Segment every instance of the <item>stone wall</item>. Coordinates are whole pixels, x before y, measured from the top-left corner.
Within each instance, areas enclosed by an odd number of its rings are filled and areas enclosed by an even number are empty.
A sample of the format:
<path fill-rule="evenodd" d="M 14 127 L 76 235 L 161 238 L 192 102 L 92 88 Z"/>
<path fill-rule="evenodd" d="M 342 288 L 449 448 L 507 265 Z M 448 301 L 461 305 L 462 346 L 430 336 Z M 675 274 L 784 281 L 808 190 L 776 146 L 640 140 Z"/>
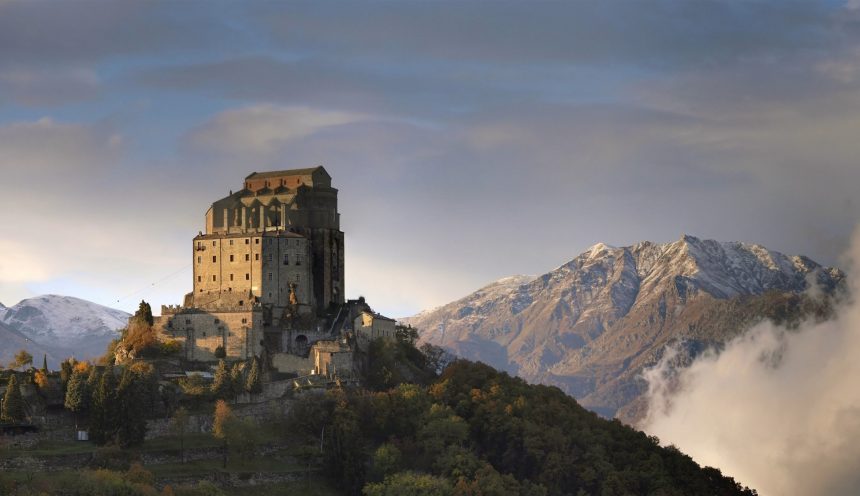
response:
<path fill-rule="evenodd" d="M 280 372 L 285 373 L 294 373 L 300 376 L 309 374 L 314 368 L 313 361 L 308 357 L 303 357 L 287 353 L 275 353 L 271 355 L 271 362 L 273 367 Z"/>
<path fill-rule="evenodd" d="M 262 326 L 262 312 L 260 307 L 250 307 L 246 309 L 214 310 L 210 312 L 195 310 L 188 310 L 171 315 L 157 318 L 155 329 L 160 340 L 176 340 L 183 346 L 184 358 L 190 360 L 215 361 L 215 350 L 220 346 L 224 346 L 228 358 L 239 359 L 249 359 L 261 354 L 262 348 L 260 343 L 263 339 Z"/>

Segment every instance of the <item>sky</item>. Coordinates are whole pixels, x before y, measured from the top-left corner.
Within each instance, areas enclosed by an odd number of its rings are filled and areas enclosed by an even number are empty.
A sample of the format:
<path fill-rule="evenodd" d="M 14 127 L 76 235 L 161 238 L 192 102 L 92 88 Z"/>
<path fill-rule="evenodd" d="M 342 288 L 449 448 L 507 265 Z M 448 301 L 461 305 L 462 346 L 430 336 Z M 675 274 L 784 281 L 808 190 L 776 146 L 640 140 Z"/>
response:
<path fill-rule="evenodd" d="M 671 242 L 685 233 L 717 240 L 754 242 L 788 254 L 804 254 L 826 265 L 839 265 L 860 213 L 860 1 L 790 1 L 438 2 L 21 2 L 0 0 L 0 301 L 9 306 L 26 297 L 48 293 L 71 295 L 131 311 L 142 297 L 154 305 L 177 304 L 191 287 L 191 244 L 211 203 L 239 187 L 250 172 L 324 165 L 334 179 L 346 242 L 346 296 L 365 296 L 376 310 L 398 318 L 453 300 L 509 274 L 544 274 L 598 242 L 621 246 L 644 240 Z"/>

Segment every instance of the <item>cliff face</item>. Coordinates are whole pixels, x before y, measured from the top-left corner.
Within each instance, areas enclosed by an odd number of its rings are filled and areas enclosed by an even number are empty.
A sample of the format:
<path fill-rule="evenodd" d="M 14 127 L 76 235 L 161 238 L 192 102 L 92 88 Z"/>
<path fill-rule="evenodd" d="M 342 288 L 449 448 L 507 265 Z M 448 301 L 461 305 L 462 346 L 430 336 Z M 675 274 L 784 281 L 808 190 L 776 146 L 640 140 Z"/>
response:
<path fill-rule="evenodd" d="M 826 305 L 804 295 L 813 290 L 831 294 L 845 277 L 839 270 L 824 267 L 803 256 L 787 256 L 753 244 L 719 242 L 686 236 L 675 242 L 664 244 L 645 242 L 619 248 L 598 244 L 560 267 L 539 277 L 516 276 L 497 281 L 457 301 L 403 320 L 421 330 L 421 339 L 451 349 L 460 356 L 483 361 L 531 381 L 556 385 L 576 397 L 583 404 L 607 416 L 616 415 L 632 422 L 642 413 L 636 400 L 646 388 L 639 376 L 642 369 L 657 362 L 667 344 L 678 344 L 688 359 L 709 346 L 726 341 L 762 318 L 790 320 L 808 312 L 827 312 Z"/>

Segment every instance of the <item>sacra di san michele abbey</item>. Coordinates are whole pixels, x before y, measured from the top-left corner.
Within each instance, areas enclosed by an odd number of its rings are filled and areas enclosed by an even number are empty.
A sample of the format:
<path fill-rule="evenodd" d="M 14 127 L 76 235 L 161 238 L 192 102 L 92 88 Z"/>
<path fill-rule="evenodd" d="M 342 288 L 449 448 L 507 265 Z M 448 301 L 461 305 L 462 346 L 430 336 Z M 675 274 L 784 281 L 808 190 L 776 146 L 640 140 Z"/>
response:
<path fill-rule="evenodd" d="M 340 229 L 340 216 L 337 206 L 337 189 L 332 187 L 332 178 L 322 166 L 313 168 L 254 173 L 246 177 L 242 189 L 214 202 L 205 214 L 205 232 L 200 232 L 192 241 L 193 273 L 193 291 L 187 294 L 181 306 L 164 306 L 155 326 L 159 339 L 179 341 L 187 360 L 211 361 L 216 359 L 216 350 L 222 347 L 226 359 L 247 359 L 260 356 L 266 365 L 282 372 L 327 374 L 348 374 L 353 370 L 354 351 L 376 338 L 393 338 L 395 322 L 372 311 L 363 299 L 344 300 L 344 234 Z"/>

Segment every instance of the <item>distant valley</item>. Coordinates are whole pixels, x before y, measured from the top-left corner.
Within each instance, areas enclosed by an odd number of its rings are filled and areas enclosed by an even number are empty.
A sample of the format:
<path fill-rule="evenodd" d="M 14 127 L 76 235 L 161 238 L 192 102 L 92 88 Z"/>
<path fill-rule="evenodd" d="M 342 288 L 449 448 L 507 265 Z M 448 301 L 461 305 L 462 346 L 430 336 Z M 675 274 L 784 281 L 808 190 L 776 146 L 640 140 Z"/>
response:
<path fill-rule="evenodd" d="M 4 344 L 0 349 L 0 362 L 7 364 L 18 350 L 25 349 L 33 355 L 35 364 L 40 366 L 43 355 L 47 356 L 49 366 L 56 368 L 60 362 L 71 356 L 81 360 L 95 358 L 103 354 L 109 341 L 119 336 L 118 330 L 126 326 L 130 314 L 74 297 L 55 295 L 44 295 L 23 300 L 12 307 L 0 306 L 0 339 Z"/>
<path fill-rule="evenodd" d="M 669 344 L 679 348 L 678 360 L 681 366 L 706 348 L 722 344 L 764 318 L 788 323 L 812 314 L 824 319 L 829 313 L 829 298 L 842 284 L 845 275 L 837 269 L 822 266 L 804 256 L 788 256 L 755 244 L 712 241 L 684 235 L 679 241 L 662 244 L 646 242 L 618 248 L 599 243 L 558 268 L 539 277 L 515 276 L 502 279 L 456 301 L 402 320 L 421 330 L 421 340 L 446 347 L 464 358 L 480 360 L 532 382 L 556 385 L 577 398 L 580 403 L 602 414 L 634 423 L 645 413 L 642 396 L 647 384 L 639 377 L 643 369 L 656 364 Z"/>

